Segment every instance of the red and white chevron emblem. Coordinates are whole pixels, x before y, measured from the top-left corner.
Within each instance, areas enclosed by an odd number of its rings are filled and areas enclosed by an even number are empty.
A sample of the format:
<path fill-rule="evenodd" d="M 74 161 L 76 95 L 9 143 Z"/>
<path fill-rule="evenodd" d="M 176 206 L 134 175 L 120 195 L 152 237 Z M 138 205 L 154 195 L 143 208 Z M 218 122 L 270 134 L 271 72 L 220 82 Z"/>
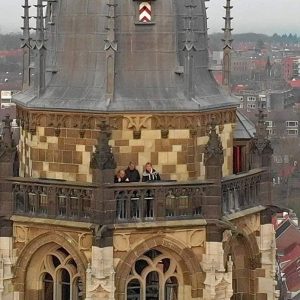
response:
<path fill-rule="evenodd" d="M 151 4 L 148 2 L 141 2 L 139 6 L 139 21 L 142 22 L 151 22 Z"/>

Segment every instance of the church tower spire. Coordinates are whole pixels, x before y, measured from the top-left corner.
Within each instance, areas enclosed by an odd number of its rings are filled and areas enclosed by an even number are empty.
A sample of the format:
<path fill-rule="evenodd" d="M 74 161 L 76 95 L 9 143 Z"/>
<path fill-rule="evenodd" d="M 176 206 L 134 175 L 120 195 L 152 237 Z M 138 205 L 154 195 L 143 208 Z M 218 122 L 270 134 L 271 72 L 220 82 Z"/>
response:
<path fill-rule="evenodd" d="M 30 84 L 30 67 L 29 69 L 30 63 L 31 42 L 30 32 L 30 28 L 31 30 L 29 23 L 31 17 L 29 15 L 29 10 L 30 6 L 29 5 L 28 0 L 25 0 L 24 3 L 23 7 L 24 11 L 24 15 L 22 16 L 23 20 L 23 27 L 20 28 L 23 30 L 23 37 L 21 38 L 22 42 L 21 48 L 23 49 L 23 84 L 24 88 L 28 88 Z"/>
<path fill-rule="evenodd" d="M 38 97 L 44 92 L 45 86 L 45 64 L 46 58 L 45 60 L 46 53 L 45 38 L 44 17 L 43 10 L 44 6 L 42 0 L 38 0 L 36 6 L 37 10 L 36 23 L 36 37 L 35 44 L 34 48 L 36 52 L 35 71 L 35 89 Z"/>
<path fill-rule="evenodd" d="M 224 38 L 221 40 L 224 42 L 223 51 L 223 86 L 225 86 L 229 91 L 230 87 L 230 77 L 231 63 L 231 59 L 232 43 L 233 41 L 231 33 L 233 29 L 232 30 L 231 23 L 233 17 L 231 17 L 231 10 L 234 6 L 231 6 L 231 0 L 226 0 L 226 6 L 224 6 L 225 10 L 226 10 L 226 14 L 223 18 L 225 21 L 225 26 L 222 30 L 224 31 Z"/>

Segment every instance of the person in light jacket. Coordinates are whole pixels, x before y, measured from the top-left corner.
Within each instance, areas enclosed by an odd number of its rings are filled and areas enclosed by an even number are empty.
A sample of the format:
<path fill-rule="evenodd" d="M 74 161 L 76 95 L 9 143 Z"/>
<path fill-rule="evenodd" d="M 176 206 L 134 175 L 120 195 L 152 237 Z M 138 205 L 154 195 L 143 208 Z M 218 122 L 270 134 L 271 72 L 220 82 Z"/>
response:
<path fill-rule="evenodd" d="M 161 179 L 159 174 L 154 168 L 153 170 L 152 164 L 151 162 L 147 162 L 145 166 L 145 172 L 144 170 L 142 180 L 143 182 L 152 181 L 159 181 Z"/>

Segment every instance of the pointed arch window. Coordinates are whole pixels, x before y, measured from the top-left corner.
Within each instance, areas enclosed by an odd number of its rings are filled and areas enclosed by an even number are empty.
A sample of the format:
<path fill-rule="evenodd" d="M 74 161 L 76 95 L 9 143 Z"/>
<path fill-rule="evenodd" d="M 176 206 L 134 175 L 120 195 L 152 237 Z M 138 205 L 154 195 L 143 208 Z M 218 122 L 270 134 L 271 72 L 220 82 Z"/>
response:
<path fill-rule="evenodd" d="M 146 300 L 159 300 L 159 291 L 160 285 L 159 276 L 158 272 L 154 271 L 153 271 L 149 273 L 146 278 Z"/>
<path fill-rule="evenodd" d="M 168 278 L 165 284 L 165 299 L 163 300 L 177 300 L 178 298 L 178 282 L 177 278 L 173 276 L 173 277 Z"/>
<path fill-rule="evenodd" d="M 54 292 L 54 284 L 52 276 L 48 273 L 45 273 L 43 276 L 43 300 L 53 300 Z"/>
<path fill-rule="evenodd" d="M 141 298 L 141 285 L 139 280 L 137 279 L 133 279 L 128 283 L 127 288 L 127 299 L 130 300 L 140 300 Z"/>
<path fill-rule="evenodd" d="M 65 300 L 69 300 L 71 295 L 70 282 L 70 276 L 69 272 L 65 269 L 62 269 L 61 271 L 59 284 L 60 294 L 59 292 L 60 299 Z"/>
<path fill-rule="evenodd" d="M 84 300 L 84 291 L 82 279 L 79 275 L 77 268 L 77 264 L 67 251 L 63 248 L 59 248 L 56 250 L 51 252 L 44 257 L 42 269 L 41 278 L 42 300 Z"/>
<path fill-rule="evenodd" d="M 183 280 L 180 268 L 174 258 L 155 249 L 145 252 L 133 265 L 127 281 L 126 300 L 178 300 Z"/>

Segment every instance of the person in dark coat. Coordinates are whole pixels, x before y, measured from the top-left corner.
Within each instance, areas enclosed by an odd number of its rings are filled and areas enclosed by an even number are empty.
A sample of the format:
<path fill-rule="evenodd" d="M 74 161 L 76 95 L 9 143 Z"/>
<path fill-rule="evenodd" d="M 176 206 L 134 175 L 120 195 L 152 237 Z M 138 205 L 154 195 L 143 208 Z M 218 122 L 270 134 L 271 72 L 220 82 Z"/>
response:
<path fill-rule="evenodd" d="M 125 170 L 127 178 L 128 178 L 130 182 L 139 182 L 140 180 L 140 174 L 138 170 L 136 168 L 134 162 L 130 161 L 132 162 L 129 162 L 128 168 Z"/>
<path fill-rule="evenodd" d="M 129 180 L 127 176 L 126 175 L 125 171 L 123 169 L 119 169 L 114 178 L 114 183 L 122 183 L 129 182 Z"/>
<path fill-rule="evenodd" d="M 154 168 L 153 170 L 152 164 L 151 162 L 147 162 L 145 166 L 145 172 L 143 174 L 142 180 L 143 182 L 152 181 L 159 181 L 161 179 L 159 174 Z"/>

